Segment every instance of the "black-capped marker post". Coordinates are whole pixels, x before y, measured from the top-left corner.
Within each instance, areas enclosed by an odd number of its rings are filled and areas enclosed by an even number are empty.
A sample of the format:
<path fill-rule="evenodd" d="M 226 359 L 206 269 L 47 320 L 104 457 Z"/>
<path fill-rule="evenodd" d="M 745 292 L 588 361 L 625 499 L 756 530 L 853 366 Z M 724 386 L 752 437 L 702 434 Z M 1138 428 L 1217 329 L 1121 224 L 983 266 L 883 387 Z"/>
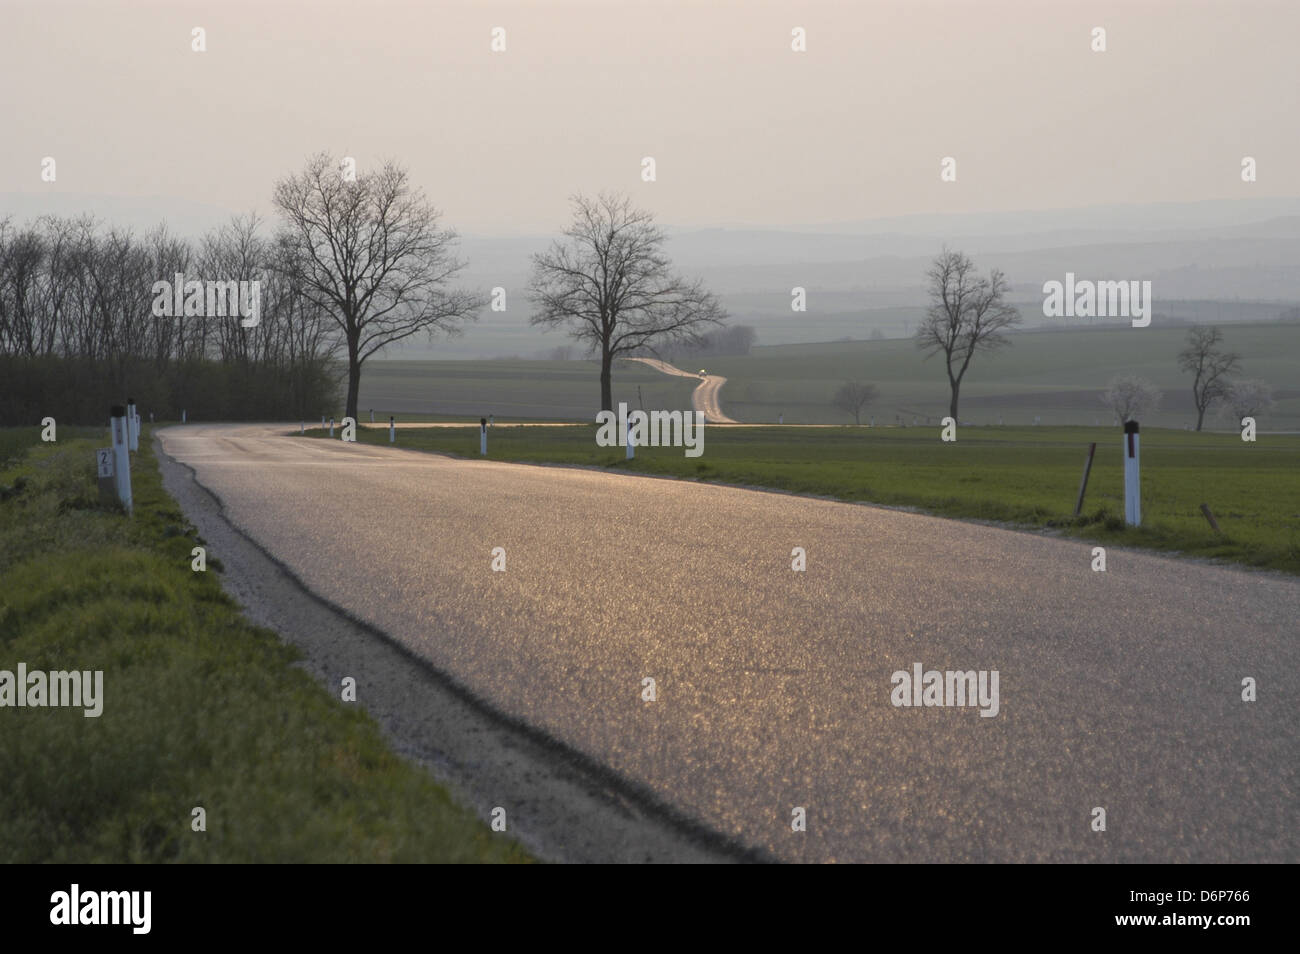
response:
<path fill-rule="evenodd" d="M 128 397 L 126 407 L 127 421 L 128 447 L 131 452 L 138 452 L 138 445 L 139 429 L 140 423 L 137 414 L 137 410 L 133 398 Z"/>
<path fill-rule="evenodd" d="M 395 421 L 394 416 L 390 416 L 389 433 L 390 443 L 395 443 Z"/>
<path fill-rule="evenodd" d="M 130 516 L 132 510 L 132 501 L 128 445 L 129 439 L 127 409 L 120 405 L 112 405 L 110 411 L 110 425 L 115 485 L 118 497 Z"/>
<path fill-rule="evenodd" d="M 487 454 L 487 418 L 481 418 L 480 431 L 480 450 L 482 456 Z"/>
<path fill-rule="evenodd" d="M 1124 448 L 1125 518 L 1127 524 L 1140 527 L 1141 519 L 1140 492 L 1140 453 L 1139 426 L 1136 421 L 1127 421 L 1124 426 L 1125 441 Z"/>

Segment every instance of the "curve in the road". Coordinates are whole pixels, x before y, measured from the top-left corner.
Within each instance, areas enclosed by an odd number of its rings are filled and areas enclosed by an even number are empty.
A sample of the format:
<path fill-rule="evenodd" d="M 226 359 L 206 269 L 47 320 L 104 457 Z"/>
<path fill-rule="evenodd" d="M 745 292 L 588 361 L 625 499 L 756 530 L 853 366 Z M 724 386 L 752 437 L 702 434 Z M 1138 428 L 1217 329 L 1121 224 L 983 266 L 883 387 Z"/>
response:
<path fill-rule="evenodd" d="M 659 359 L 645 358 L 632 358 L 632 360 L 641 362 L 665 374 L 700 379 L 701 383 L 695 389 L 692 396 L 694 411 L 705 414 L 705 419 L 708 423 L 727 424 L 736 424 L 741 423 L 724 414 L 721 409 L 719 395 L 721 388 L 728 378 L 717 375 L 702 375 L 680 369 Z"/>

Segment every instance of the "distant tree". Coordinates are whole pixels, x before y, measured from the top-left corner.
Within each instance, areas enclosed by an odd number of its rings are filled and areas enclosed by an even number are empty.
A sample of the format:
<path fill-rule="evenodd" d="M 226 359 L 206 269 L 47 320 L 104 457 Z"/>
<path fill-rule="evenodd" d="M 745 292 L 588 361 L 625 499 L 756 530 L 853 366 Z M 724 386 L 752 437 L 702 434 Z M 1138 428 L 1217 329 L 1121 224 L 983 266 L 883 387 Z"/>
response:
<path fill-rule="evenodd" d="M 1020 313 L 1004 299 L 1011 286 L 1000 270 L 992 269 L 986 279 L 977 276 L 973 261 L 963 254 L 945 248 L 926 273 L 932 302 L 916 332 L 916 344 L 930 357 L 937 353 L 943 353 L 951 395 L 949 413 L 956 420 L 961 382 L 975 354 L 1004 346 L 1009 343 L 1001 332 L 1021 321 Z"/>
<path fill-rule="evenodd" d="M 573 198 L 574 220 L 564 234 L 566 241 L 556 241 L 547 252 L 534 255 L 530 292 L 535 309 L 531 324 L 567 328 L 576 340 L 592 345 L 600 357 L 601 408 L 612 411 L 612 368 L 615 358 L 640 353 L 662 342 L 697 338 L 706 327 L 721 324 L 726 314 L 716 298 L 697 281 L 690 282 L 674 274 L 662 248 L 666 238 L 649 213 L 635 209 L 625 196 L 603 193 L 594 199 L 579 195 Z"/>
<path fill-rule="evenodd" d="M 1198 413 L 1196 431 L 1200 432 L 1207 411 L 1228 394 L 1229 376 L 1238 369 L 1240 359 L 1237 354 L 1223 351 L 1221 347 L 1223 336 L 1218 327 L 1194 327 L 1188 332 L 1187 345 L 1178 357 L 1180 368 L 1194 376 L 1192 387 L 1195 407 Z"/>
<path fill-rule="evenodd" d="M 1162 392 L 1151 382 L 1138 376 L 1119 376 L 1111 379 L 1101 397 L 1103 403 L 1112 410 L 1121 423 L 1139 419 L 1147 414 L 1156 410 L 1162 398 Z"/>
<path fill-rule="evenodd" d="M 1244 379 L 1230 383 L 1225 398 L 1225 404 L 1232 414 L 1233 426 L 1239 426 L 1243 417 L 1256 417 L 1273 407 L 1274 403 L 1272 389 L 1268 384 L 1257 380 Z"/>
<path fill-rule="evenodd" d="M 707 356 L 736 356 L 749 354 L 757 339 L 757 333 L 751 325 L 730 325 L 701 333 L 693 339 L 686 339 L 663 346 L 645 348 L 646 355 L 658 356 L 667 361 Z"/>
<path fill-rule="evenodd" d="M 831 405 L 854 416 L 855 424 L 861 425 L 860 418 L 863 408 L 877 398 L 877 390 L 873 385 L 857 382 L 846 382 L 834 393 Z"/>
<path fill-rule="evenodd" d="M 886 336 L 881 328 L 878 327 L 873 329 L 869 335 L 869 340 L 875 341 L 884 340 Z"/>
<path fill-rule="evenodd" d="M 438 225 L 440 215 L 403 169 L 389 162 L 375 172 L 357 172 L 354 181 L 345 180 L 333 158 L 323 152 L 309 159 L 303 172 L 281 179 L 274 188 L 274 202 L 285 222 L 280 244 L 292 283 L 336 322 L 348 360 L 347 415 L 355 418 L 363 362 L 386 346 L 420 333 L 457 332 L 464 321 L 473 320 L 484 302 L 478 295 L 446 288 L 448 281 L 464 266 L 452 255 L 457 234 Z"/>

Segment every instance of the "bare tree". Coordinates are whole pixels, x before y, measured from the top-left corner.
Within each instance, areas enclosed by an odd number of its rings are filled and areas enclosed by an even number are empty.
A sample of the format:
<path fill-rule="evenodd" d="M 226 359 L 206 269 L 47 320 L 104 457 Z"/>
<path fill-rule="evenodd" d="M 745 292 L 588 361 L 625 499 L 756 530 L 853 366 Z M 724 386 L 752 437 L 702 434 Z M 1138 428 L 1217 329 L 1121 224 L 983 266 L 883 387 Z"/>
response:
<path fill-rule="evenodd" d="M 1131 420 L 1137 420 L 1158 407 L 1163 393 L 1151 382 L 1138 376 L 1119 376 L 1111 379 L 1101 397 L 1102 402 L 1112 410 L 1121 423 L 1126 423 Z"/>
<path fill-rule="evenodd" d="M 458 332 L 463 322 L 475 319 L 484 301 L 478 295 L 445 287 L 462 265 L 453 255 L 456 233 L 438 227 L 439 213 L 410 182 L 406 171 L 390 162 L 375 172 L 357 173 L 354 181 L 346 181 L 332 157 L 322 152 L 309 159 L 303 172 L 278 181 L 273 198 L 286 223 L 281 248 L 300 293 L 329 314 L 340 332 L 348 360 L 347 416 L 356 417 L 360 376 L 364 362 L 384 347 L 419 333 Z"/>
<path fill-rule="evenodd" d="M 850 414 L 854 417 L 855 424 L 860 425 L 860 418 L 863 408 L 875 400 L 877 396 L 877 390 L 873 385 L 857 382 L 845 382 L 834 394 L 831 402 L 833 406 Z"/>
<path fill-rule="evenodd" d="M 1186 348 L 1179 354 L 1179 367 L 1186 372 L 1194 375 L 1192 387 L 1195 405 L 1198 413 L 1196 431 L 1200 432 L 1207 410 L 1227 395 L 1230 383 L 1227 377 L 1239 369 L 1239 355 L 1221 350 L 1223 335 L 1217 327 L 1195 327 L 1188 332 Z"/>
<path fill-rule="evenodd" d="M 1225 402 L 1232 415 L 1234 426 L 1239 426 L 1242 419 L 1246 417 L 1255 417 L 1272 408 L 1274 404 L 1272 389 L 1267 383 L 1256 380 L 1244 379 L 1230 383 L 1225 398 Z"/>
<path fill-rule="evenodd" d="M 1000 270 L 992 269 L 987 278 L 977 276 L 973 261 L 963 254 L 945 248 L 927 272 L 932 302 L 916 333 L 916 344 L 930 357 L 937 353 L 943 353 L 951 394 L 949 414 L 956 420 L 961 382 L 976 352 L 993 350 L 1009 343 L 1001 331 L 1022 321 L 1019 312 L 1004 300 L 1011 286 Z"/>
<path fill-rule="evenodd" d="M 648 212 L 634 209 L 627 197 L 604 193 L 593 199 L 581 195 L 573 197 L 574 221 L 564 234 L 567 241 L 555 241 L 547 252 L 534 255 L 530 294 L 536 309 L 530 323 L 552 327 L 567 326 L 573 338 L 590 346 L 600 356 L 601 408 L 612 411 L 612 364 L 618 356 L 652 350 L 658 342 L 696 339 L 701 328 L 721 323 L 726 314 L 715 297 L 698 281 L 690 282 L 673 274 L 662 248 L 665 237 Z"/>

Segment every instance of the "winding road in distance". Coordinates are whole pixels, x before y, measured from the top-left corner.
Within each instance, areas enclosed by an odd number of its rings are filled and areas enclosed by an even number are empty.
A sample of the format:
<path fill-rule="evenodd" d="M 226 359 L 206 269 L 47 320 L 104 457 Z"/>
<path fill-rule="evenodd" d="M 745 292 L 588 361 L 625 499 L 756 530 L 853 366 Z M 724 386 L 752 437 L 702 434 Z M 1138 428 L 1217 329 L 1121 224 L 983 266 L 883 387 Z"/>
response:
<path fill-rule="evenodd" d="M 641 362 L 665 374 L 702 379 L 692 394 L 694 411 L 705 414 L 705 421 L 710 424 L 740 424 L 722 413 L 718 394 L 728 378 L 716 375 L 702 375 L 682 370 L 661 360 L 648 358 L 632 358 L 628 360 Z"/>
<path fill-rule="evenodd" d="M 1296 767 L 1299 763 L 1300 580 L 1111 548 L 1106 573 L 1090 570 L 1092 544 L 868 506 L 581 468 L 530 466 L 296 436 L 297 425 L 188 425 L 159 431 L 162 447 L 223 501 L 226 516 L 291 569 L 310 589 L 386 633 L 481 699 L 605 765 L 685 816 L 774 858 L 792 861 L 983 862 L 1031 861 L 1146 862 L 1300 861 Z M 999 671 L 998 713 L 984 718 L 976 707 L 895 707 L 891 674 L 917 663 L 926 669 Z M 1242 702 L 1242 680 L 1258 681 L 1258 702 Z M 508 553 L 505 573 L 490 569 L 496 546 Z M 806 811 L 807 831 L 790 830 L 796 808 Z M 806 551 L 806 571 L 791 570 L 795 547 Z M 1106 810 L 1106 831 L 1091 830 L 1097 807 Z M 642 700 L 647 678 L 655 680 L 655 701 Z M 527 820 L 527 804 L 510 806 L 511 817 Z"/>

